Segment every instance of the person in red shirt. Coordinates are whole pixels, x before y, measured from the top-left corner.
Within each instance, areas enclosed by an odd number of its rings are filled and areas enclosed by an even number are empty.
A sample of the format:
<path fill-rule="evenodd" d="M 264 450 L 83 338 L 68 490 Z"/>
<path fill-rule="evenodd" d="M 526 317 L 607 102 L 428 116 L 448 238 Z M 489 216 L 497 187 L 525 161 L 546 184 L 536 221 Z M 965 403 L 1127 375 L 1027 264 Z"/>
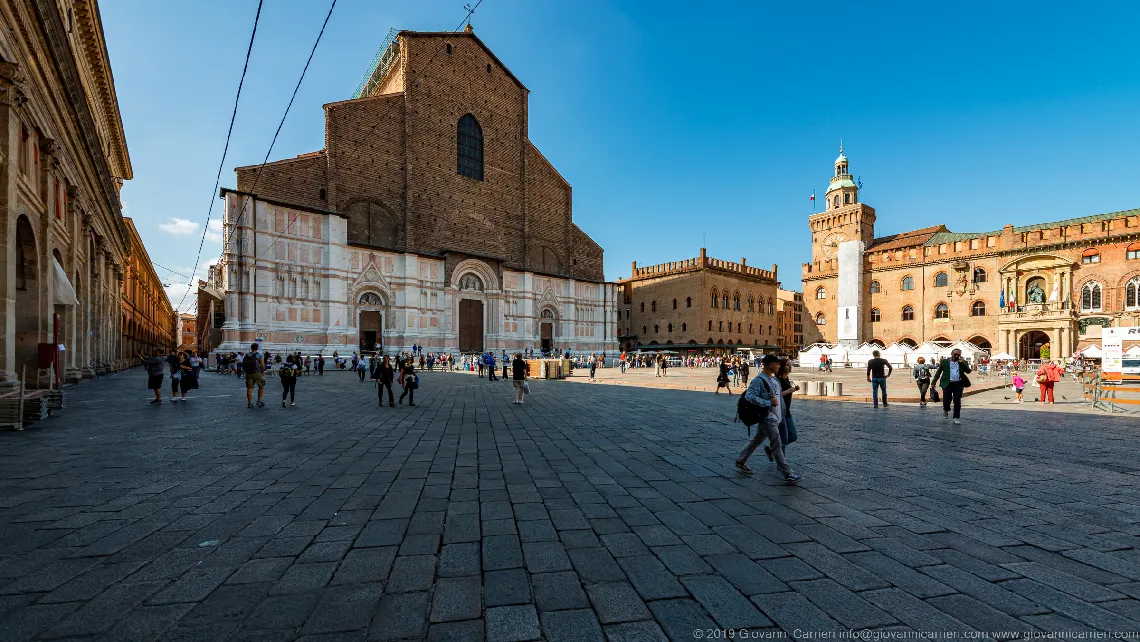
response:
<path fill-rule="evenodd" d="M 1061 366 L 1051 361 L 1045 361 L 1037 371 L 1035 377 L 1035 381 L 1040 385 L 1040 395 L 1039 402 L 1054 404 L 1054 385 L 1062 378 L 1063 370 Z"/>

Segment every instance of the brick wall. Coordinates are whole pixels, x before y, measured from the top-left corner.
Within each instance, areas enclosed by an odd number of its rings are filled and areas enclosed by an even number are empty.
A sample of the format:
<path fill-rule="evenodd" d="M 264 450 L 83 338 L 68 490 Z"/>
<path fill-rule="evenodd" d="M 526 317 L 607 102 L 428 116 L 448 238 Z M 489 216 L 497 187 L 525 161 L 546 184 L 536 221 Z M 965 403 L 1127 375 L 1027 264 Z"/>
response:
<path fill-rule="evenodd" d="M 265 196 L 318 209 L 328 209 L 327 190 L 325 199 L 321 197 L 322 190 L 327 188 L 327 159 L 323 151 L 301 157 L 268 163 L 261 170 L 258 179 L 258 166 L 240 167 L 236 169 L 238 191 L 254 191 Z"/>

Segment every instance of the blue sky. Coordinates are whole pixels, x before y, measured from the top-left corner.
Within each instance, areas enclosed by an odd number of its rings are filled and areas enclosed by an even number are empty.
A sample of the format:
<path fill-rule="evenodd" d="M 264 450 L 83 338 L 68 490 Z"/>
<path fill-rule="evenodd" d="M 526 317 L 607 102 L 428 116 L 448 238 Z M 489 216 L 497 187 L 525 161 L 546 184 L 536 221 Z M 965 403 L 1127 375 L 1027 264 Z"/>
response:
<path fill-rule="evenodd" d="M 809 260 L 808 197 L 815 189 L 822 198 L 841 137 L 853 172 L 864 181 L 863 200 L 877 209 L 879 236 L 944 222 L 954 231 L 979 231 L 1140 207 L 1140 49 L 1134 45 L 1140 2 L 991 2 L 933 6 L 925 3 L 735 2 L 485 0 L 471 21 L 480 37 L 530 90 L 530 137 L 574 187 L 574 221 L 604 247 L 607 279 L 629 276 L 630 261 L 648 264 L 696 256 L 705 233 L 710 256 L 765 266 L 777 263 L 784 286 L 799 290 L 800 263 Z M 257 0 L 170 2 L 103 0 L 101 10 L 135 177 L 122 191 L 127 215 L 134 218 L 153 260 L 186 275 L 191 270 L 206 216 Z M 285 158 L 324 147 L 322 104 L 349 97 L 388 29 L 451 30 L 466 14 L 461 0 L 340 0 L 271 159 Z M 325 0 L 266 0 L 221 185 L 234 186 L 233 166 L 260 163 L 327 9 Z M 187 280 L 159 268 L 177 305 Z M 211 232 L 203 253 L 203 266 L 220 253 L 219 237 Z"/>

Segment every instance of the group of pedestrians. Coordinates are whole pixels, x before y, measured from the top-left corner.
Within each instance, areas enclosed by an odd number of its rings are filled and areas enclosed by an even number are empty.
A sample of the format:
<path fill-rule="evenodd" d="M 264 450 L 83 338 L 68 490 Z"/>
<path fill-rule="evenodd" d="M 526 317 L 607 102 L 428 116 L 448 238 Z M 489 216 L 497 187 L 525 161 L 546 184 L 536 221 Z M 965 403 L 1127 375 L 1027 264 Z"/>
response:
<path fill-rule="evenodd" d="M 757 431 L 735 460 L 736 469 L 750 475 L 754 470 L 748 466 L 748 461 L 756 449 L 767 440 L 764 450 L 770 461 L 774 462 L 783 475 L 785 483 L 796 484 L 803 477 L 793 471 L 786 457 L 786 446 L 798 439 L 791 412 L 792 394 L 800 388 L 790 380 L 791 365 L 788 360 L 775 355 L 767 355 L 762 358 L 759 372 L 737 402 L 738 415 L 747 426 L 756 425 Z"/>
<path fill-rule="evenodd" d="M 164 376 L 169 373 L 171 384 L 171 402 L 188 401 L 187 392 L 199 388 L 199 374 L 204 365 L 202 357 L 194 350 L 164 352 L 159 348 L 150 357 L 140 352 L 136 355 L 142 360 L 148 376 L 148 389 L 154 392 L 154 399 L 149 403 L 158 404 L 163 403 L 162 394 Z"/>
<path fill-rule="evenodd" d="M 951 418 L 954 424 L 960 424 L 961 402 L 964 390 L 971 385 L 968 375 L 972 372 L 969 362 L 963 359 L 961 349 L 954 348 L 948 357 L 941 358 L 937 366 L 927 363 L 925 357 L 919 357 L 911 370 L 911 376 L 919 391 L 919 407 L 926 407 L 928 395 L 931 401 L 938 402 L 940 398 L 943 404 L 944 418 Z M 879 397 L 881 392 L 884 408 L 889 407 L 887 399 L 887 380 L 893 372 L 893 367 L 876 349 L 866 367 L 867 380 L 872 384 L 872 400 L 875 408 L 879 408 Z"/>
<path fill-rule="evenodd" d="M 411 356 L 397 357 L 394 364 L 390 356 L 384 355 L 381 361 L 372 369 L 371 378 L 376 382 L 378 397 L 378 406 L 384 406 L 384 392 L 387 391 L 389 407 L 395 407 L 396 403 L 392 386 L 394 382 L 402 387 L 402 392 L 399 398 L 399 403 L 403 403 L 404 398 L 408 397 L 410 407 L 414 407 L 414 392 L 419 386 L 419 378 L 416 372 L 415 358 Z"/>

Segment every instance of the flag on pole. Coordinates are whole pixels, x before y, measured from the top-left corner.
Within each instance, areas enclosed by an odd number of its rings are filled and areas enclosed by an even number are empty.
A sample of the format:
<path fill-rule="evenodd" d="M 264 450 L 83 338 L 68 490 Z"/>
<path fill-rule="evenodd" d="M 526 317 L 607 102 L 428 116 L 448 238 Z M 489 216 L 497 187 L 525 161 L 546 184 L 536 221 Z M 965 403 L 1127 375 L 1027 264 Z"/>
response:
<path fill-rule="evenodd" d="M 814 201 L 816 197 L 816 195 L 814 191 L 813 192 L 811 196 L 810 195 L 809 201 Z"/>
<path fill-rule="evenodd" d="M 1005 293 L 1004 288 L 1003 288 L 1000 295 L 999 302 L 999 308 L 1003 310 L 1006 306 L 1005 299 Z"/>
<path fill-rule="evenodd" d="M 861 177 L 858 177 L 857 180 L 857 187 L 860 189 L 864 188 L 863 187 L 863 185 L 861 181 Z"/>

